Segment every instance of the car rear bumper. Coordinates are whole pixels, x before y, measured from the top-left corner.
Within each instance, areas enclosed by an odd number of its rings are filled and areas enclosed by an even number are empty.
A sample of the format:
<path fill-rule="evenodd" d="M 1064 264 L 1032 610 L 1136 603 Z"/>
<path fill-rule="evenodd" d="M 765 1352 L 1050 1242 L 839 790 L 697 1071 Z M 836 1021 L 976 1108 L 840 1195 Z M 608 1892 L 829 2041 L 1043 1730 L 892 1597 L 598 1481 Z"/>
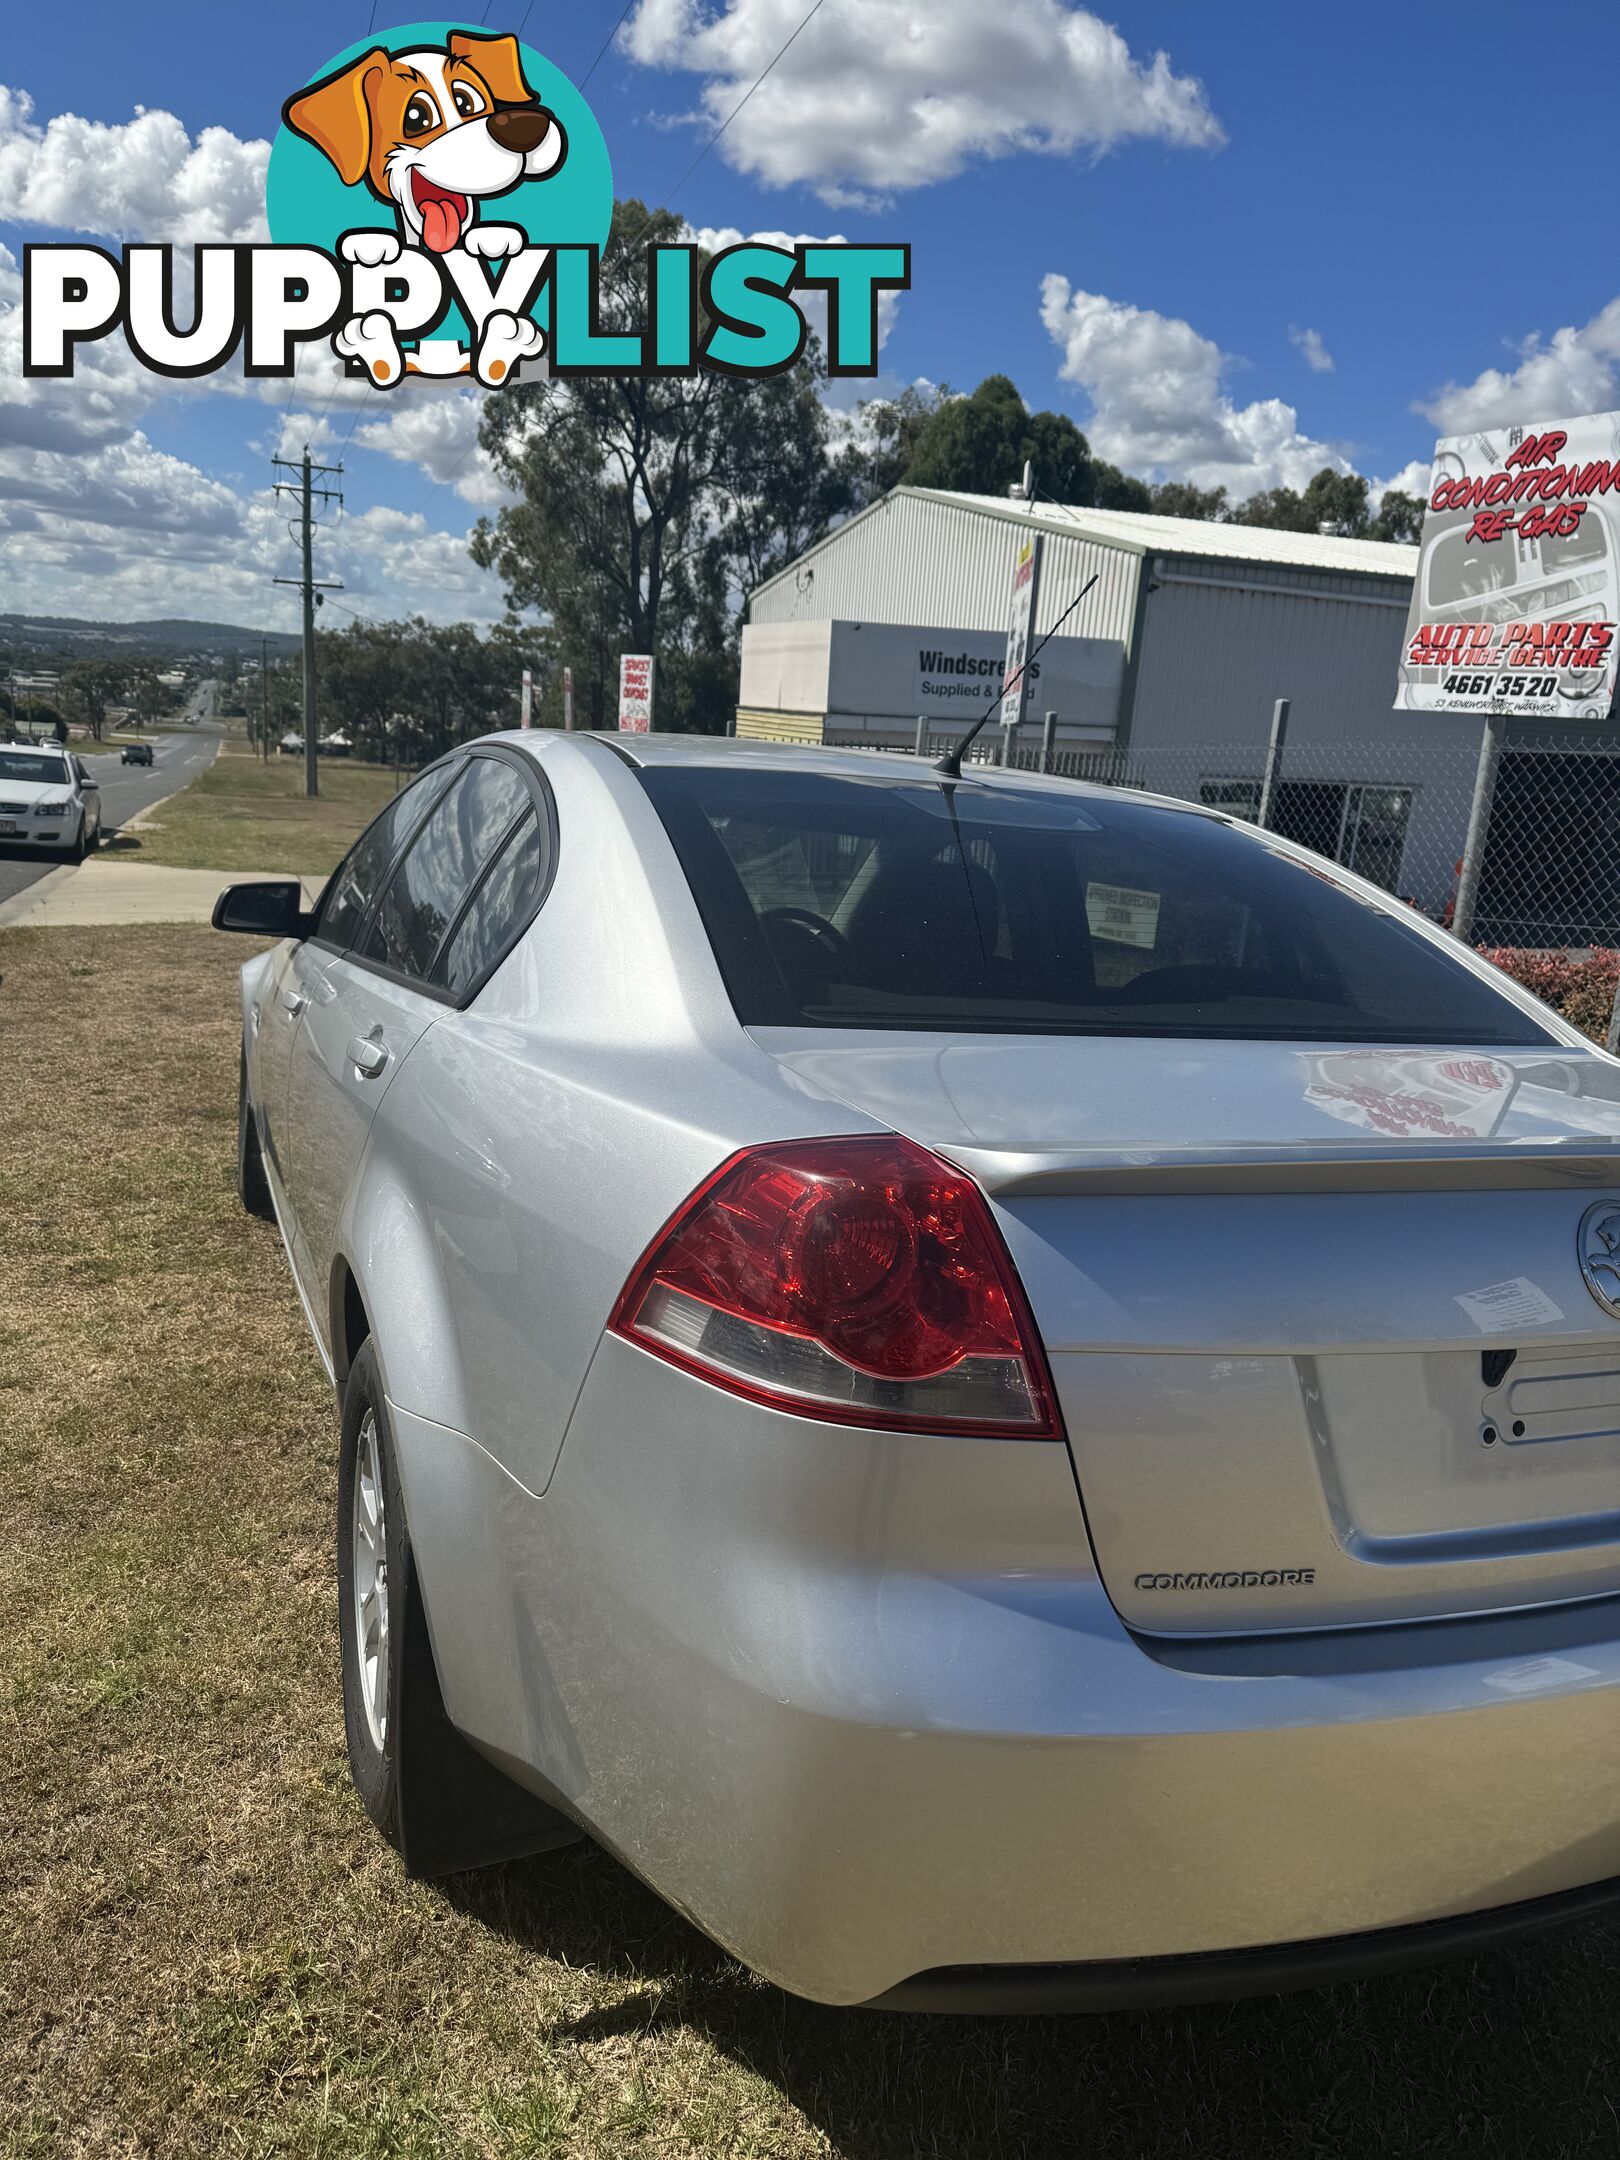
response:
<path fill-rule="evenodd" d="M 1066 2014 L 1224 2001 L 1375 1978 L 1450 1958 L 1510 1948 L 1555 1928 L 1610 1914 L 1620 1905 L 1620 1877 L 1605 1882 L 1493 1910 L 1397 1928 L 1248 1950 L 1074 1965 L 957 1967 L 918 1975 L 868 2005 L 873 2008 L 952 2014 Z"/>
<path fill-rule="evenodd" d="M 921 2003 L 978 1992 L 970 2007 L 1083 2007 L 1089 1999 L 1174 2000 L 1327 1976 L 1337 1947 L 1348 1971 L 1376 1933 L 1434 1929 L 1417 1955 L 1443 1954 L 1468 1916 L 1532 1909 L 1620 1876 L 1620 1608 L 1613 1603 L 1485 1620 L 1227 1643 L 1145 1643 L 1122 1626 L 1095 1573 L 1066 1454 L 1061 1445 L 861 1433 L 759 1412 L 609 1337 L 592 1367 L 546 1496 L 530 1494 L 480 1446 L 396 1411 L 406 1499 L 450 1714 L 506 1766 L 561 1802 L 673 1903 L 771 1980 L 821 2001 Z"/>

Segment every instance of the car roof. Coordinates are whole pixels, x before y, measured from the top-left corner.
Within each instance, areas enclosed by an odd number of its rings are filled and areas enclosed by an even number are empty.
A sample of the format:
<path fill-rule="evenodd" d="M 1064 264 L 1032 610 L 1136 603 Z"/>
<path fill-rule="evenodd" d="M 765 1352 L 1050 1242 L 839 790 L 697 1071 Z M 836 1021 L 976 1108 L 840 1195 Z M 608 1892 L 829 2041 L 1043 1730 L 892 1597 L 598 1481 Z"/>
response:
<path fill-rule="evenodd" d="M 581 730 L 565 737 L 551 730 L 513 730 L 483 739 L 527 746 L 565 742 L 610 752 L 639 769 L 673 768 L 800 773 L 810 776 L 911 781 L 943 780 L 931 763 L 908 752 L 689 734 L 635 733 Z M 970 762 L 964 766 L 958 784 L 1033 793 L 1118 799 L 1123 791 L 1133 803 L 1149 804 L 1224 823 L 1235 822 L 1218 810 L 1137 789 L 1125 791 L 1101 783 Z"/>

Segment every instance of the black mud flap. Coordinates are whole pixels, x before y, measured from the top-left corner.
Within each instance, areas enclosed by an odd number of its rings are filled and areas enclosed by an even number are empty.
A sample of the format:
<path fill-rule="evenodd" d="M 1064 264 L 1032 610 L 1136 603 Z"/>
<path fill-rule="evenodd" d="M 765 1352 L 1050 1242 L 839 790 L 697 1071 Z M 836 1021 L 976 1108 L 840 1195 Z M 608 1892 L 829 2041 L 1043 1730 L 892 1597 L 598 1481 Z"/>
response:
<path fill-rule="evenodd" d="M 431 1648 L 422 1597 L 413 1566 L 406 1599 L 399 1771 L 399 1848 L 408 1877 L 431 1879 L 553 1849 L 578 1841 L 583 1834 L 574 1822 L 498 1770 L 457 1732 L 446 1714 Z"/>

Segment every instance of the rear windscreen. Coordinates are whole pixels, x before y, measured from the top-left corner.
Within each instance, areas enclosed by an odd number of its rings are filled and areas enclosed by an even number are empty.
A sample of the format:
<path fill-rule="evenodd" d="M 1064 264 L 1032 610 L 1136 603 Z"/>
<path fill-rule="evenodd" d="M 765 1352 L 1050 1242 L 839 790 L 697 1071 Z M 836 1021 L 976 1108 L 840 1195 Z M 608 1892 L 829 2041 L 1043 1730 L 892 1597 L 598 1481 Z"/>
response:
<path fill-rule="evenodd" d="M 1428 943 L 1401 901 L 1373 902 L 1345 888 L 1331 864 L 1307 869 L 1256 836 L 1208 817 L 1120 797 L 1027 790 L 996 783 L 653 766 L 640 774 L 683 864 L 740 1020 L 755 1026 L 1253 1038 L 1388 1043 L 1538 1045 L 1554 1040 L 1533 1019 Z"/>

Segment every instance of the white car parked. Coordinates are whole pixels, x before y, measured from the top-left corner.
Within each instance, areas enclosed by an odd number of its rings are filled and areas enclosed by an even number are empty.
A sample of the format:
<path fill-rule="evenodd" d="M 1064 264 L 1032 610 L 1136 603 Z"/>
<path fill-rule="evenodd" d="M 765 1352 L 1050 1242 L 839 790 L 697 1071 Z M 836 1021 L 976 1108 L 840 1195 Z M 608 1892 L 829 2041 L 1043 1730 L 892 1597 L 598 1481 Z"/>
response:
<path fill-rule="evenodd" d="M 100 843 L 102 822 L 99 787 L 81 760 L 56 743 L 33 744 L 0 744 L 0 845 L 46 848 L 79 862 Z"/>

